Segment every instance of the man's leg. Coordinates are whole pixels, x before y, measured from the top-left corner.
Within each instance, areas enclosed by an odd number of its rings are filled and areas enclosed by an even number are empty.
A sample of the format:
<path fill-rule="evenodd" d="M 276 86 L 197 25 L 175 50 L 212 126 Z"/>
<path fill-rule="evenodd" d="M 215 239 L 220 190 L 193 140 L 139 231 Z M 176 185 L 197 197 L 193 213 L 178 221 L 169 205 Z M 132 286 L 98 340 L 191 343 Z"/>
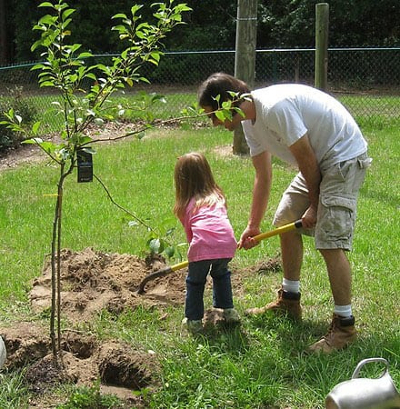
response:
<path fill-rule="evenodd" d="M 283 268 L 283 280 L 281 289 L 278 292 L 278 299 L 275 301 L 261 308 L 252 308 L 245 312 L 250 315 L 261 314 L 270 310 L 274 312 L 287 314 L 293 318 L 297 319 L 301 319 L 301 313 L 299 283 L 300 274 L 303 258 L 303 245 L 302 234 L 311 234 L 313 232 L 301 229 L 301 233 L 297 231 L 288 232 L 280 235 L 281 252 Z M 278 227 L 299 219 L 304 213 L 310 204 L 305 180 L 299 172 L 284 193 L 275 214 L 273 224 Z"/>
<path fill-rule="evenodd" d="M 302 235 L 297 232 L 293 231 L 294 232 L 288 232 L 280 235 L 280 240 L 282 260 L 283 273 L 283 277 L 288 280 L 295 281 L 299 281 L 301 268 L 303 259 L 303 244 Z"/>
<path fill-rule="evenodd" d="M 356 339 L 357 335 L 354 325 L 355 321 L 351 313 L 351 267 L 343 249 L 330 249 L 328 250 L 320 250 L 326 264 L 332 293 L 335 305 L 335 309 L 331 323 L 329 328 L 327 334 L 314 344 L 309 347 L 312 352 L 320 352 L 329 353 L 346 347 Z M 342 312 L 347 311 L 347 313 Z"/>
<path fill-rule="evenodd" d="M 299 281 L 300 277 L 300 273 L 303 257 L 303 243 L 301 234 L 294 232 L 288 232 L 280 235 L 281 250 L 283 269 L 283 283 L 282 287 L 278 292 L 278 299 L 260 308 L 251 308 L 246 311 L 246 315 L 258 315 L 263 314 L 269 311 L 280 314 L 285 314 L 294 319 L 300 320 L 302 313 L 300 303 Z"/>
<path fill-rule="evenodd" d="M 335 304 L 332 321 L 327 334 L 309 348 L 313 351 L 321 351 L 327 353 L 343 348 L 355 340 L 357 335 L 354 325 L 355 320 L 352 314 L 351 297 L 351 269 L 344 250 L 350 251 L 352 247 L 358 193 L 364 179 L 366 170 L 370 164 L 371 160 L 366 153 L 354 158 L 337 164 L 324 170 L 320 188 L 320 201 L 318 209 L 318 219 L 315 231 L 315 243 L 324 258 L 328 272 L 332 292 Z"/>
<path fill-rule="evenodd" d="M 351 284 L 352 280 L 351 275 L 351 267 L 345 253 L 342 249 L 330 249 L 328 250 L 320 250 L 321 253 L 325 261 L 327 267 L 330 284 L 335 305 L 347 305 L 351 304 Z"/>

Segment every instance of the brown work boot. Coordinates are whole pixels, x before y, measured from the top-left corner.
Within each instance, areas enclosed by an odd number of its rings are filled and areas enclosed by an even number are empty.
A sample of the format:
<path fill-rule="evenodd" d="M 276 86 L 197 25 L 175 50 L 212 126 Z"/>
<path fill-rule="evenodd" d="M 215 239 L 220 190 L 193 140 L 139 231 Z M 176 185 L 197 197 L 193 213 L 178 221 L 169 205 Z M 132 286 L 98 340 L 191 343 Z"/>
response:
<path fill-rule="evenodd" d="M 267 311 L 271 311 L 276 314 L 285 315 L 291 318 L 297 320 L 301 320 L 302 316 L 302 311 L 300 303 L 301 293 L 296 293 L 286 292 L 281 288 L 278 292 L 278 299 L 275 301 L 268 304 L 263 307 L 257 308 L 252 308 L 245 311 L 245 315 L 260 315 L 266 313 Z"/>
<path fill-rule="evenodd" d="M 346 318 L 341 317 L 337 314 L 333 314 L 332 321 L 328 330 L 327 334 L 318 341 L 309 347 L 309 351 L 314 352 L 322 352 L 328 354 L 336 350 L 340 350 L 346 347 L 351 343 L 355 341 L 357 334 L 354 324 L 355 324 L 355 320 L 353 316 Z"/>

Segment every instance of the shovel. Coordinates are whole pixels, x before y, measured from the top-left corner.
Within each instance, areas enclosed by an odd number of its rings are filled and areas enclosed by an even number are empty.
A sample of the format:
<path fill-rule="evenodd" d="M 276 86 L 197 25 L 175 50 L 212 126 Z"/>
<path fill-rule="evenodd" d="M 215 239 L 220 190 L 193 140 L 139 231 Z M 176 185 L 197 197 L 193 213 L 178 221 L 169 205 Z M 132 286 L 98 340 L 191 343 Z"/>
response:
<path fill-rule="evenodd" d="M 167 267 L 149 274 L 142 280 L 139 286 L 138 294 L 142 294 L 145 293 L 145 286 L 148 282 L 153 280 L 159 277 L 163 277 L 173 272 L 183 269 L 187 267 L 189 263 L 188 261 L 183 261 L 183 262 Z M 261 233 L 253 237 L 254 240 L 259 241 L 263 240 L 267 238 L 288 232 L 302 227 L 302 220 L 297 220 L 297 221 L 284 225 L 273 230 L 267 232 Z"/>

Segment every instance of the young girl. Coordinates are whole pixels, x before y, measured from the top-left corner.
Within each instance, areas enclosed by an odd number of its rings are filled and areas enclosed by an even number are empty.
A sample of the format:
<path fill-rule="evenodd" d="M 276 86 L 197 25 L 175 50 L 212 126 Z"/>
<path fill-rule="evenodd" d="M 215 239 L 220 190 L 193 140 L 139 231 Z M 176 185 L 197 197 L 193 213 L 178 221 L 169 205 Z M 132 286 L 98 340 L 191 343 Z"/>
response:
<path fill-rule="evenodd" d="M 227 216 L 226 203 L 224 195 L 221 189 L 216 183 L 206 158 L 200 153 L 192 152 L 179 157 L 175 167 L 174 175 L 176 192 L 176 199 L 174 209 L 175 214 L 183 224 L 189 245 L 188 256 L 188 274 L 186 280 L 185 323 L 189 332 L 193 334 L 201 333 L 203 329 L 202 319 L 204 314 L 204 305 L 203 296 L 207 276 L 209 272 L 213 281 L 213 306 L 223 310 L 223 316 L 226 323 L 239 323 L 240 319 L 238 313 L 233 307 L 231 280 L 228 264 L 233 257 L 237 246 L 232 227 Z"/>

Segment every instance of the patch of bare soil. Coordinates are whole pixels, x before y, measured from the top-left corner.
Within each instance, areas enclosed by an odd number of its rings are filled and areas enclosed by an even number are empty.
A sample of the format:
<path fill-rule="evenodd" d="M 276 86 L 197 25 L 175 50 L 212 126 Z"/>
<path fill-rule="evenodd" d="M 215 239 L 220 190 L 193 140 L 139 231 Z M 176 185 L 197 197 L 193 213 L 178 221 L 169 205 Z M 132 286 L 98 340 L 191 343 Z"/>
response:
<path fill-rule="evenodd" d="M 152 352 L 137 349 L 133 346 L 114 340 L 100 342 L 96 337 L 80 329 L 82 322 L 88 323 L 104 310 L 117 315 L 128 309 L 133 310 L 138 307 L 161 309 L 169 305 L 181 306 L 183 311 L 185 292 L 185 271 L 177 271 L 166 276 L 157 278 L 148 282 L 145 288 L 146 292 L 139 295 L 137 291 L 142 280 L 150 273 L 165 267 L 164 260 L 144 260 L 130 254 L 106 253 L 87 248 L 80 252 L 64 249 L 61 254 L 62 314 L 69 321 L 71 329 L 63 331 L 61 344 L 63 365 L 59 367 L 54 365 L 48 328 L 33 322 L 19 322 L 14 327 L 0 328 L 0 333 L 4 340 L 7 350 L 6 368 L 10 371 L 20 368 L 27 368 L 25 380 L 34 397 L 30 404 L 30 408 L 54 408 L 57 398 L 51 394 L 52 389 L 62 383 L 70 383 L 80 386 L 92 386 L 96 380 L 100 380 L 100 393 L 114 394 L 122 399 L 126 408 L 144 408 L 145 404 L 140 397 L 133 396 L 132 391 L 147 388 L 153 391 L 157 386 L 157 377 L 159 366 L 157 355 Z M 34 280 L 30 293 L 31 309 L 37 313 L 49 311 L 51 303 L 51 265 L 48 261 L 44 266 L 42 275 Z M 219 310 L 208 310 L 205 317 L 205 327 L 215 327 L 222 320 Z M 280 268 L 280 259 L 273 259 L 252 268 L 257 272 L 274 271 Z M 242 293 L 242 273 L 233 270 L 232 282 L 236 297 Z"/>
<path fill-rule="evenodd" d="M 45 158 L 45 154 L 41 152 L 37 146 L 31 145 L 23 145 L 15 149 L 11 149 L 6 152 L 0 153 L 0 171 L 3 171 L 16 168 L 16 167 L 25 163 L 31 163 L 40 161 Z"/>
<path fill-rule="evenodd" d="M 16 168 L 20 165 L 39 162 L 49 158 L 37 145 L 31 144 L 21 144 L 16 147 L 2 152 L 0 152 L 0 171 L 3 171 Z M 132 132 L 143 127 L 142 123 L 109 122 L 102 127 L 91 126 L 87 129 L 86 133 L 94 139 L 104 142 L 110 141 L 126 132 Z M 47 135 L 42 136 L 42 140 L 51 141 L 57 143 L 61 141 L 57 134 Z"/>

